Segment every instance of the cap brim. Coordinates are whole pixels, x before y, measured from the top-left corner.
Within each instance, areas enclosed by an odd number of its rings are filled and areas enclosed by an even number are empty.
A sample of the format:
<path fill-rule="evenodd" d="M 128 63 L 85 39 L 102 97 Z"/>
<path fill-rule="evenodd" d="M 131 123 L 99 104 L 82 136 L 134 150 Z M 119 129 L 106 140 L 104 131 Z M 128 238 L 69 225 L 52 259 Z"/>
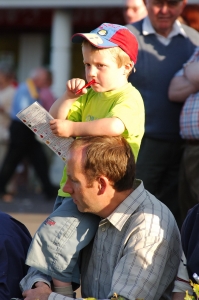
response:
<path fill-rule="evenodd" d="M 75 43 L 82 43 L 84 39 L 88 40 L 90 43 L 98 48 L 106 48 L 117 47 L 118 45 L 107 40 L 108 39 L 103 38 L 103 36 L 99 36 L 98 34 L 92 33 L 77 33 L 72 36 L 72 42 Z"/>

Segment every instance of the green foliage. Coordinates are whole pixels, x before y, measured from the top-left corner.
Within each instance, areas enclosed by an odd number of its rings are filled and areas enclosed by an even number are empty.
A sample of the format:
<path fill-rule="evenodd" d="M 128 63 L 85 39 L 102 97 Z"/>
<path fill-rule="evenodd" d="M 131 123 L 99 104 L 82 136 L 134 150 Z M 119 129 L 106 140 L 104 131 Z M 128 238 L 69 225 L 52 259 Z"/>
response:
<path fill-rule="evenodd" d="M 186 291 L 186 297 L 185 295 L 184 300 L 195 300 L 195 297 L 194 296 L 190 296 L 188 293 L 188 291 Z"/>
<path fill-rule="evenodd" d="M 197 297 L 193 296 L 190 296 L 188 293 L 188 291 L 186 291 L 186 295 L 184 299 L 185 300 L 199 300 L 199 284 L 197 284 L 193 283 L 190 279 L 190 285 L 191 285 L 196 296 Z"/>
<path fill-rule="evenodd" d="M 199 284 L 194 284 L 190 279 L 190 283 L 193 289 L 193 290 L 197 297 L 198 300 L 199 296 Z"/>

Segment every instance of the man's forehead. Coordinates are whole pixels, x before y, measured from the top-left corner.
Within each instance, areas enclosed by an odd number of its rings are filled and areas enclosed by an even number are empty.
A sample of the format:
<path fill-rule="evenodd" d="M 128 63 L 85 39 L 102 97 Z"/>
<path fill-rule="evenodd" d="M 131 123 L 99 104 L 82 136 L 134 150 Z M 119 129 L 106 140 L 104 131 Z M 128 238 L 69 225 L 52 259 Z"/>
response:
<path fill-rule="evenodd" d="M 71 162 L 76 165 L 78 164 L 82 164 L 83 155 L 84 155 L 83 149 L 85 148 L 82 147 L 75 147 L 77 148 L 73 148 L 68 151 L 66 158 L 66 164 L 68 164 L 68 162 Z"/>

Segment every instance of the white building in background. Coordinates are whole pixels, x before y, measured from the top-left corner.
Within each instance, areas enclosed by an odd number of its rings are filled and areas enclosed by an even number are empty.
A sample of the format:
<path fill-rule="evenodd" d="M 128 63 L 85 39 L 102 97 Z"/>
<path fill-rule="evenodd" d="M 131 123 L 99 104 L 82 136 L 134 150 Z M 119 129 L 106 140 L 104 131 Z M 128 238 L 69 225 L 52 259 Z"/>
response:
<path fill-rule="evenodd" d="M 13 64 L 17 69 L 17 78 L 19 82 L 25 80 L 29 74 L 30 70 L 38 66 L 44 65 L 48 65 L 52 71 L 54 80 L 53 85 L 53 91 L 58 98 L 64 91 L 66 82 L 71 76 L 72 68 L 71 70 L 72 62 L 78 60 L 72 53 L 71 37 L 74 32 L 80 32 L 84 29 L 91 30 L 99 25 L 103 22 L 111 22 L 119 23 L 124 22 L 121 9 L 123 4 L 123 0 L 26 0 L 0 0 L 0 36 L 1 40 L 0 47 L 0 61 L 5 60 Z M 115 16 L 121 14 L 119 18 Z"/>
<path fill-rule="evenodd" d="M 82 71 L 80 49 L 71 44 L 71 37 L 73 33 L 92 30 L 104 22 L 116 23 L 125 25 L 122 14 L 123 0 L 0 0 L 0 61 L 7 61 L 13 64 L 17 70 L 17 78 L 19 82 L 25 80 L 31 70 L 38 66 L 47 65 L 52 70 L 54 79 L 53 86 L 53 91 L 58 98 L 64 92 L 66 81 L 73 75 L 81 77 Z M 194 3 L 198 4 L 198 0 L 189 0 L 189 3 Z"/>

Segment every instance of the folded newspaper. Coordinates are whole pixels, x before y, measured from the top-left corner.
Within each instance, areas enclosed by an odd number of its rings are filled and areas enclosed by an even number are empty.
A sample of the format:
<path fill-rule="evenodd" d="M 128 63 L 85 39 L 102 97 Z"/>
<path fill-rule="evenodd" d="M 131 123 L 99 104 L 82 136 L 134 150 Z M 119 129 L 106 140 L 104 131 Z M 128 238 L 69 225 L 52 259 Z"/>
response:
<path fill-rule="evenodd" d="M 71 137 L 67 138 L 59 137 L 53 134 L 50 128 L 50 126 L 49 121 L 54 118 L 52 117 L 37 101 L 32 104 L 26 108 L 20 111 L 16 116 L 31 130 L 38 136 L 41 141 L 42 141 L 51 149 L 64 161 L 66 161 L 66 158 L 68 150 L 70 145 L 74 139 Z"/>

